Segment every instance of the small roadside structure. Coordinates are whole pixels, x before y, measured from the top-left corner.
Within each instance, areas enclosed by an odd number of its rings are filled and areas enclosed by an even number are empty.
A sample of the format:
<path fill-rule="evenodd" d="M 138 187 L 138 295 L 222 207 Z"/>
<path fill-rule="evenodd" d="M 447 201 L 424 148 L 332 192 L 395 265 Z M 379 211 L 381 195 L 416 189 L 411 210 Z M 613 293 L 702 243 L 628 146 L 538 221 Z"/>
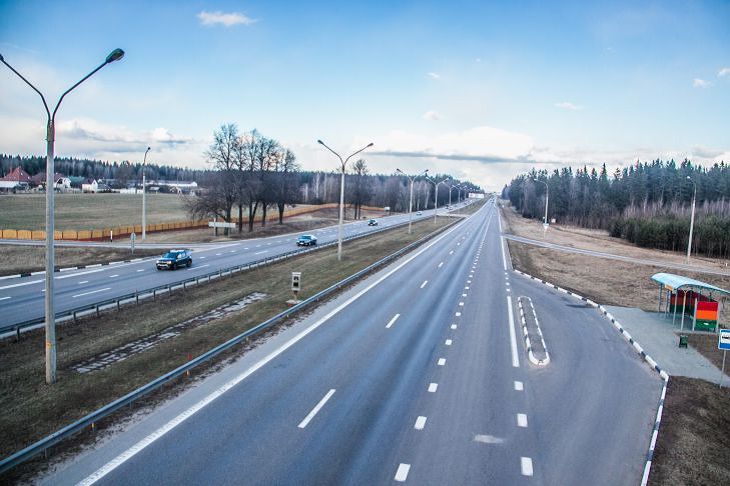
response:
<path fill-rule="evenodd" d="M 681 321 L 680 330 L 685 331 L 685 317 L 689 318 L 688 326 L 691 321 L 691 331 L 698 330 L 716 332 L 718 328 L 719 308 L 724 299 L 730 298 L 730 290 L 722 289 L 711 284 L 683 276 L 667 273 L 657 273 L 652 276 L 652 280 L 659 284 L 659 312 L 664 311 L 665 315 L 672 315 L 673 325 L 679 317 Z"/>

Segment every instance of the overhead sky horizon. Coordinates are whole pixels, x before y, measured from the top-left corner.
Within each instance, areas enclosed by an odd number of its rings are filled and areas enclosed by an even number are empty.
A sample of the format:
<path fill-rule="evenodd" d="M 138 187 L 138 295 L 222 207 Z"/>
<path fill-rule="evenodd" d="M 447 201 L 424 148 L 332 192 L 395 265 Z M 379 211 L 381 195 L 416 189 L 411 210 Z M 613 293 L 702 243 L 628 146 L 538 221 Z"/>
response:
<path fill-rule="evenodd" d="M 57 116 L 57 155 L 112 160 L 140 161 L 147 146 L 153 147 L 148 160 L 160 164 L 206 168 L 204 152 L 221 123 L 236 123 L 241 131 L 256 129 L 293 150 L 305 170 L 335 170 L 333 155 L 317 144 L 319 138 L 344 155 L 374 141 L 375 146 L 362 154 L 373 173 L 392 173 L 398 167 L 407 172 L 448 173 L 496 191 L 516 175 L 533 167 L 551 170 L 568 165 L 624 167 L 638 160 L 689 158 L 696 163 L 730 162 L 730 28 L 730 3 L 721 1 L 589 2 L 370 2 L 200 1 L 162 2 L 22 1 L 0 0 L 0 52 L 7 62 L 34 83 L 54 106 L 61 93 L 102 62 L 115 47 L 125 49 L 125 58 L 104 68 L 66 98 Z M 39 97 L 4 65 L 0 65 L 0 152 L 27 155 L 45 153 L 45 114 Z"/>

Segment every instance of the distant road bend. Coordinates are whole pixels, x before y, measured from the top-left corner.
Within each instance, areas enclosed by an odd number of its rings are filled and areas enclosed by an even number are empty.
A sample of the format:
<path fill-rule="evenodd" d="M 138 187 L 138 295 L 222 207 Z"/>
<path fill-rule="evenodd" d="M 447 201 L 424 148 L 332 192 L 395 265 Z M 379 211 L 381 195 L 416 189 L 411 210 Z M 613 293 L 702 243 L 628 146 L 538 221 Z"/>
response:
<path fill-rule="evenodd" d="M 512 273 L 500 233 L 499 215 L 492 201 L 471 217 L 369 277 L 209 378 L 62 466 L 45 479 L 45 484 L 395 484 L 587 484 L 637 484 L 640 480 L 662 383 L 600 315 L 569 297 Z M 551 357 L 550 365 L 538 369 L 527 361 L 516 319 L 516 299 L 526 295 L 534 304 Z"/>

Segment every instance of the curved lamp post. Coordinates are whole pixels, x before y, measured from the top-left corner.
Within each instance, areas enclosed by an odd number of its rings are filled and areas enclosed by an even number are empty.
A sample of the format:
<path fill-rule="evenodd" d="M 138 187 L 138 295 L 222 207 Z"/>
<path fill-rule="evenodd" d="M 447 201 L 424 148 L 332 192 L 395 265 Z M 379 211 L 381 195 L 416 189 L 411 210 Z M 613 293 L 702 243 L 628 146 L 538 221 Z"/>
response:
<path fill-rule="evenodd" d="M 429 178 L 431 177 L 426 176 L 426 179 L 432 183 L 433 183 L 435 187 L 434 192 L 434 222 L 436 222 L 437 218 L 437 211 L 438 205 L 437 207 L 438 197 L 438 186 L 440 185 L 451 179 L 448 176 L 441 181 L 436 183 L 435 179 Z"/>
<path fill-rule="evenodd" d="M 427 174 L 428 168 L 423 172 L 413 176 L 409 176 L 402 171 L 396 167 L 396 171 L 404 176 L 409 179 L 410 183 L 409 209 L 409 217 L 408 234 L 411 234 L 412 230 L 412 217 L 413 183 L 416 178 Z"/>
<path fill-rule="evenodd" d="M 145 152 L 144 155 L 142 171 L 143 180 L 142 183 L 143 187 L 142 208 L 142 240 L 144 241 L 146 237 L 146 158 L 148 153 L 151 149 L 151 147 L 148 147 Z"/>
<path fill-rule="evenodd" d="M 689 175 L 685 178 L 692 183 L 694 187 L 692 203 L 691 214 L 691 219 L 690 226 L 688 243 L 686 259 L 687 263 L 689 263 L 691 252 L 692 241 L 693 235 L 693 226 L 694 222 L 695 208 L 697 189 L 697 185 Z"/>
<path fill-rule="evenodd" d="M 327 145 L 321 140 L 317 140 L 318 143 L 322 145 L 339 158 L 341 166 L 341 177 L 339 219 L 338 230 L 338 261 L 341 261 L 342 253 L 342 237 L 344 213 L 344 195 L 345 179 L 346 165 L 349 159 L 368 148 L 374 145 L 372 142 L 359 150 L 353 153 L 343 160 L 341 156 Z"/>
<path fill-rule="evenodd" d="M 54 153 L 55 131 L 55 116 L 65 96 L 98 71 L 108 64 L 121 59 L 124 55 L 124 51 L 117 48 L 108 55 L 104 62 L 64 92 L 59 99 L 55 107 L 51 112 L 43 94 L 23 76 L 17 71 L 0 55 L 0 61 L 5 65 L 39 95 L 43 103 L 47 116 L 47 152 L 46 175 L 46 254 L 45 277 L 45 329 L 46 339 L 45 348 L 46 362 L 45 367 L 46 383 L 51 384 L 57 380 L 56 363 L 56 348 L 54 298 L 54 284 L 53 277 L 55 264 L 54 243 L 54 182 L 55 168 Z"/>

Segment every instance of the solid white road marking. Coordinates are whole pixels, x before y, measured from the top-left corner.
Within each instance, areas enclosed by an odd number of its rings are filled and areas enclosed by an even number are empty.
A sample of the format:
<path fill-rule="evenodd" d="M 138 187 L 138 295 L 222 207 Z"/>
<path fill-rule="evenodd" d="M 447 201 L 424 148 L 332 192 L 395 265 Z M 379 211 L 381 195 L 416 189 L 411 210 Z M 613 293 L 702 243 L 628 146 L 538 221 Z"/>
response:
<path fill-rule="evenodd" d="M 452 340 L 450 339 L 446 339 L 445 341 L 445 345 L 448 346 L 452 345 Z"/>
<path fill-rule="evenodd" d="M 430 383 L 427 391 L 433 393 L 437 391 L 438 385 L 437 383 Z"/>
<path fill-rule="evenodd" d="M 390 328 L 400 316 L 400 314 L 395 314 L 395 316 L 390 320 L 386 326 L 386 328 Z"/>
<path fill-rule="evenodd" d="M 527 427 L 527 416 L 526 414 L 518 413 L 517 416 L 517 425 L 520 427 Z"/>
<path fill-rule="evenodd" d="M 13 284 L 5 286 L 0 287 L 0 291 L 1 290 L 18 287 L 29 285 L 37 283 L 41 283 L 45 281 L 43 280 L 35 280 L 33 281 L 25 282 L 17 284 Z"/>
<path fill-rule="evenodd" d="M 331 388 L 328 392 L 317 404 L 310 412 L 301 422 L 297 427 L 304 429 L 308 424 L 337 390 Z"/>
<path fill-rule="evenodd" d="M 427 285 L 428 281 L 429 280 L 426 280 L 421 284 L 420 288 L 422 289 Z"/>
<path fill-rule="evenodd" d="M 423 427 L 424 429 L 427 418 L 428 417 L 423 416 L 419 416 L 416 421 L 413 427 L 417 430 L 423 430 Z"/>
<path fill-rule="evenodd" d="M 453 232 L 458 227 L 453 227 L 414 253 L 392 269 L 308 327 L 239 375 L 230 380 L 210 394 L 151 433 L 117 456 L 80 482 L 79 485 L 88 486 L 94 484 L 154 442 L 159 439 L 242 381 L 277 357 L 351 304 L 416 258 Z"/>
<path fill-rule="evenodd" d="M 92 291 L 79 294 L 71 296 L 73 297 L 71 298 L 75 298 L 79 297 L 96 293 L 106 291 L 112 289 L 110 288 L 102 288 L 104 289 L 100 289 Z"/>
<path fill-rule="evenodd" d="M 532 476 L 533 474 L 533 467 L 531 458 L 525 457 L 521 457 L 521 471 L 522 475 L 527 476 Z"/>
<path fill-rule="evenodd" d="M 410 464 L 406 464 L 402 463 L 399 465 L 395 475 L 394 480 L 398 482 L 405 482 L 407 478 L 410 468 Z"/>
<path fill-rule="evenodd" d="M 519 367 L 519 362 L 516 339 L 516 335 L 514 327 L 514 318 L 512 306 L 512 299 L 509 295 L 507 297 L 508 314 L 509 326 L 510 344 L 512 356 L 512 363 L 513 367 Z"/>
<path fill-rule="evenodd" d="M 440 366 L 444 366 L 445 365 L 446 359 L 444 358 L 439 358 L 437 363 L 439 367 Z"/>
<path fill-rule="evenodd" d="M 524 388 L 523 382 L 519 381 L 514 381 L 514 389 L 517 391 L 522 391 Z"/>
<path fill-rule="evenodd" d="M 84 284 L 89 282 L 85 280 L 83 281 L 78 282 L 78 284 Z"/>

